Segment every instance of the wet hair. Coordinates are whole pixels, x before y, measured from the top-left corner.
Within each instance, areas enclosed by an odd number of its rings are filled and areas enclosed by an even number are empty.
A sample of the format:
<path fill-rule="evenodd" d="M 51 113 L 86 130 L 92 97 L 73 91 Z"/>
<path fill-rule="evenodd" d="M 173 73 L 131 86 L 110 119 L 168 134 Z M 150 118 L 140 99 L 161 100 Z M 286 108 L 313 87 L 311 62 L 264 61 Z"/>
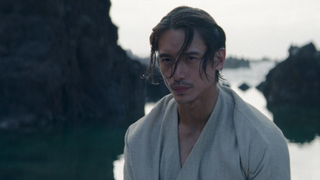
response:
<path fill-rule="evenodd" d="M 150 36 L 151 53 L 150 54 L 150 63 L 148 68 L 143 77 L 147 79 L 151 78 L 153 84 L 158 84 L 154 77 L 154 70 L 156 69 L 156 65 L 159 64 L 159 60 L 157 56 L 159 39 L 162 34 L 168 30 L 173 29 L 183 29 L 185 33 L 185 39 L 183 44 L 181 48 L 178 53 L 178 57 L 177 61 L 173 65 L 174 67 L 170 78 L 172 77 L 181 59 L 183 54 L 187 51 L 191 44 L 194 36 L 195 29 L 199 34 L 207 48 L 205 53 L 201 60 L 202 68 L 205 74 L 206 78 L 208 78 L 208 74 L 206 73 L 206 69 L 208 62 L 208 60 L 213 67 L 214 61 L 214 56 L 216 52 L 225 47 L 226 36 L 223 30 L 208 13 L 200 9 L 185 6 L 181 6 L 174 9 L 161 19 L 161 21 L 151 30 L 153 30 Z M 216 83 L 221 79 L 220 71 L 216 69 Z M 199 74 L 201 70 L 199 66 Z"/>

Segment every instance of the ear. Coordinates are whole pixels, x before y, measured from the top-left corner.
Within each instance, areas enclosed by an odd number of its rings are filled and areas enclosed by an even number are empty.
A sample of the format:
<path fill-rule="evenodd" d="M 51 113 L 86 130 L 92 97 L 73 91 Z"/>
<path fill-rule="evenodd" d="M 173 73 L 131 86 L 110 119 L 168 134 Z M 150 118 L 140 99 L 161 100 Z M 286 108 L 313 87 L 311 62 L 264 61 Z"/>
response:
<path fill-rule="evenodd" d="M 214 60 L 215 62 L 215 70 L 221 70 L 223 67 L 225 62 L 226 50 L 224 48 L 220 48 L 215 54 Z"/>

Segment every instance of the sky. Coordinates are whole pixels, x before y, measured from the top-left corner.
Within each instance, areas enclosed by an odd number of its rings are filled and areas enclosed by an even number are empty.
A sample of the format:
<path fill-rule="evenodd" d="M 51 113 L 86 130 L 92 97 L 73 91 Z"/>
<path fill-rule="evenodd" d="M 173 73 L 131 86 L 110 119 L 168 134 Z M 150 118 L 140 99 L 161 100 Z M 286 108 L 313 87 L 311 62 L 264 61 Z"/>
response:
<path fill-rule="evenodd" d="M 202 9 L 208 12 L 225 31 L 227 39 L 226 44 L 227 56 L 256 60 L 267 58 L 273 60 L 285 60 L 288 56 L 288 50 L 291 45 L 298 46 L 302 46 L 311 42 L 320 50 L 320 0 L 220 0 L 169 0 L 111 0 L 112 4 L 110 14 L 112 21 L 118 28 L 118 43 L 124 50 L 130 50 L 136 55 L 142 57 L 148 57 L 150 50 L 149 39 L 152 29 L 161 19 L 165 15 L 174 8 L 181 5 L 185 5 Z"/>

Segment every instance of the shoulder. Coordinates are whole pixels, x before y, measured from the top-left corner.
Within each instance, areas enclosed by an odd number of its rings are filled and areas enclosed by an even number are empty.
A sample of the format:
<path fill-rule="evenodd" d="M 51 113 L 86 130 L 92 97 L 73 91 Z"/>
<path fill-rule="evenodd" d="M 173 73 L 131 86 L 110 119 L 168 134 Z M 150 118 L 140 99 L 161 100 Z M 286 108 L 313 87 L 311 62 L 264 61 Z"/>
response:
<path fill-rule="evenodd" d="M 280 129 L 270 120 L 257 109 L 240 98 L 235 92 L 228 88 L 222 88 L 222 93 L 233 100 L 233 123 L 238 146 L 241 159 L 241 163 L 248 178 L 249 177 L 269 177 L 269 179 L 279 179 L 274 176 L 285 177 L 290 177 L 289 156 L 287 143 Z"/>
<path fill-rule="evenodd" d="M 127 130 L 126 135 L 126 141 L 131 142 L 141 141 L 142 139 L 147 138 L 158 133 L 159 126 L 161 126 L 163 118 L 162 118 L 169 107 L 174 105 L 175 104 L 175 100 L 173 98 L 171 94 L 169 94 L 157 102 L 150 112 L 141 118 L 131 125 L 129 127 Z"/>
<path fill-rule="evenodd" d="M 232 101 L 233 106 L 229 110 L 233 112 L 233 120 L 236 132 L 243 135 L 248 134 L 245 136 L 249 137 L 254 134 L 253 138 L 262 138 L 262 140 L 268 141 L 274 137 L 281 139 L 285 139 L 280 129 L 268 118 L 257 109 L 243 100 L 242 98 L 231 89 L 226 87 L 220 87 L 222 96 L 226 99 L 231 99 L 228 101 Z"/>

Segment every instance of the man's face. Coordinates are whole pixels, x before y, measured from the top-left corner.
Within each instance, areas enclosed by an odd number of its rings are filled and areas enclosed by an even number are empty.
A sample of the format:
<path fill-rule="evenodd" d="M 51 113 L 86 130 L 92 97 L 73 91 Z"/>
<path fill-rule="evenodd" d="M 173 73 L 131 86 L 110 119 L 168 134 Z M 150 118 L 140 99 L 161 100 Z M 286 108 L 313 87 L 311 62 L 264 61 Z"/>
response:
<path fill-rule="evenodd" d="M 190 46 L 187 50 L 182 56 L 181 60 L 177 66 L 175 72 L 171 78 L 169 78 L 172 74 L 174 68 L 173 63 L 177 61 L 179 55 L 178 53 L 184 41 L 185 35 L 184 31 L 181 29 L 174 30 L 170 29 L 165 32 L 160 36 L 159 41 L 158 47 L 160 66 L 160 70 L 163 77 L 166 85 L 173 96 L 178 103 L 181 104 L 191 103 L 197 100 L 205 100 L 210 97 L 212 97 L 212 93 L 218 93 L 215 91 L 216 85 L 215 78 L 215 71 L 222 68 L 218 64 L 215 57 L 214 65 L 208 64 L 206 70 L 208 77 L 207 79 L 204 73 L 202 67 L 201 60 L 205 53 L 207 48 L 197 31 L 194 31 L 194 35 L 193 40 Z M 201 77 L 200 78 L 199 69 L 200 68 Z"/>

